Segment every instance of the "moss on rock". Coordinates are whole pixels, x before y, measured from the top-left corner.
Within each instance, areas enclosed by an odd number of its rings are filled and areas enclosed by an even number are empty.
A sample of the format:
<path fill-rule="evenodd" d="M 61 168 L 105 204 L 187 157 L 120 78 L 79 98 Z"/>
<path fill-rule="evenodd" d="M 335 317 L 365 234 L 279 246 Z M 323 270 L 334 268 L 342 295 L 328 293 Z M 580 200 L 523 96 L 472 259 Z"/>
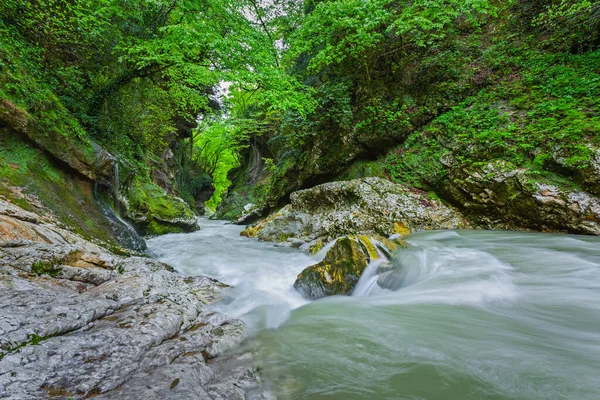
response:
<path fill-rule="evenodd" d="M 17 205 L 28 211 L 39 214 L 64 226 L 85 238 L 97 242 L 101 242 L 108 247 L 113 248 L 119 245 L 117 235 L 103 214 L 94 197 L 93 182 L 80 175 L 72 174 L 70 169 L 50 155 L 36 146 L 13 129 L 0 128 L 0 195 Z"/>
<path fill-rule="evenodd" d="M 178 197 L 169 195 L 161 188 L 150 181 L 146 181 L 139 177 L 135 177 L 129 190 L 127 200 L 125 203 L 127 216 L 138 224 L 143 228 L 145 234 L 152 235 L 159 235 L 169 233 L 189 232 L 197 229 L 196 217 L 186 202 Z"/>
<path fill-rule="evenodd" d="M 367 256 L 360 247 L 358 241 L 350 237 L 345 237 L 338 240 L 327 254 L 322 262 L 307 268 L 299 275 L 293 286 L 309 299 L 316 299 L 327 296 L 338 294 L 349 294 L 357 283 L 362 273 L 368 264 L 368 260 Z"/>
<path fill-rule="evenodd" d="M 53 99 L 48 107 L 60 108 L 60 112 L 65 113 L 63 120 L 52 120 L 46 115 L 35 118 L 23 109 L 6 99 L 0 98 L 0 125 L 6 125 L 12 130 L 27 138 L 38 147 L 46 151 L 58 160 L 65 163 L 75 171 L 90 179 L 101 179 L 108 180 L 112 178 L 112 164 L 101 165 L 97 163 L 99 153 L 106 153 L 105 151 L 88 140 L 79 125 L 73 119 L 68 117 L 58 99 Z"/>
<path fill-rule="evenodd" d="M 358 236 L 346 236 L 337 240 L 321 262 L 307 268 L 299 274 L 293 286 L 306 297 L 312 300 L 333 295 L 346 295 L 351 293 L 358 282 L 366 267 L 373 261 L 382 259 L 387 260 L 392 252 L 405 244 L 395 240 L 388 239 L 378 236 L 373 237 L 364 235 Z"/>

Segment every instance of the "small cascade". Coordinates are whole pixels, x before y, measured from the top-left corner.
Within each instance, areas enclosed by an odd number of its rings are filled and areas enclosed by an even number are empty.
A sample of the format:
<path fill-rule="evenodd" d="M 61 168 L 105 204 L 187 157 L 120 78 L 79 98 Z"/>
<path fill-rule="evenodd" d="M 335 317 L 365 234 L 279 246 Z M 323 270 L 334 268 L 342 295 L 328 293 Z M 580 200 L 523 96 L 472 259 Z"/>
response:
<path fill-rule="evenodd" d="M 146 243 L 129 223 L 119 216 L 108 203 L 108 201 L 103 201 L 103 196 L 96 193 L 96 198 L 102 210 L 103 214 L 110 224 L 119 242 L 122 246 L 131 250 L 142 252 L 146 249 Z"/>
<path fill-rule="evenodd" d="M 138 251 L 143 251 L 147 248 L 145 242 L 133 227 L 132 225 L 127 222 L 127 221 L 120 217 L 118 213 L 115 213 L 115 218 L 119 221 L 122 226 L 124 226 L 127 232 L 126 237 L 126 241 L 131 244 L 131 249 Z"/>
<path fill-rule="evenodd" d="M 98 144 L 95 142 L 91 142 L 95 152 L 94 167 L 94 173 L 96 177 L 96 180 L 100 180 L 104 182 L 101 183 L 110 184 L 110 182 L 105 181 L 110 175 L 111 168 L 114 168 L 114 164 L 116 163 L 116 158 L 111 154 L 104 149 Z"/>
<path fill-rule="evenodd" d="M 95 152 L 95 158 L 94 165 L 96 177 L 96 189 L 99 182 L 104 185 L 112 186 L 113 192 L 113 197 L 116 213 L 120 214 L 119 190 L 120 186 L 119 162 L 117 158 L 102 148 L 99 144 L 92 142 Z M 112 182 L 110 179 L 110 174 L 112 168 Z"/>
<path fill-rule="evenodd" d="M 380 275 L 380 269 L 390 263 L 389 251 L 383 243 L 373 238 L 367 238 L 365 237 L 360 239 L 362 240 L 364 246 L 370 249 L 369 253 L 375 253 L 370 255 L 371 260 L 368 266 L 366 267 L 352 293 L 352 296 L 357 297 L 364 297 L 376 295 L 387 290 L 383 288 L 378 284 L 378 279 Z"/>
<path fill-rule="evenodd" d="M 136 251 L 143 251 L 147 248 L 145 242 L 131 225 L 121 217 L 120 201 L 119 197 L 120 185 L 120 179 L 119 164 L 117 158 L 97 146 L 102 151 L 97 151 L 97 167 L 99 168 L 108 163 L 112 163 L 112 172 L 113 170 L 112 182 L 100 181 L 97 180 L 94 185 L 94 196 L 102 210 L 103 214 L 110 224 L 112 229 L 120 244 L 129 249 Z"/>
<path fill-rule="evenodd" d="M 222 302 L 211 306 L 211 310 L 221 312 L 233 318 L 239 318 L 245 321 L 251 333 L 263 328 L 270 329 L 279 326 L 290 317 L 290 311 L 309 303 L 292 286 L 299 272 L 314 263 L 314 258 L 295 249 L 276 246 L 272 243 L 256 241 L 240 236 L 243 226 L 202 218 L 202 230 L 187 234 L 157 236 L 148 240 L 149 253 L 172 266 L 179 272 L 185 275 L 206 275 L 232 286 L 223 292 Z"/>
<path fill-rule="evenodd" d="M 382 258 L 371 261 L 364 271 L 359 280 L 352 293 L 352 297 L 365 297 L 377 295 L 385 291 L 377 282 L 379 277 L 379 268 L 390 261 L 386 259 Z"/>
<path fill-rule="evenodd" d="M 120 183 L 119 168 L 119 164 L 117 160 L 115 158 L 114 167 L 114 173 L 113 192 L 115 208 L 115 212 L 118 217 L 120 214 L 120 202 L 119 197 Z"/>
<path fill-rule="evenodd" d="M 248 173 L 252 181 L 254 182 L 258 181 L 262 173 L 263 167 L 263 163 L 260 151 L 258 147 L 255 142 L 251 140 L 250 145 L 252 153 L 251 153 L 249 161 Z"/>

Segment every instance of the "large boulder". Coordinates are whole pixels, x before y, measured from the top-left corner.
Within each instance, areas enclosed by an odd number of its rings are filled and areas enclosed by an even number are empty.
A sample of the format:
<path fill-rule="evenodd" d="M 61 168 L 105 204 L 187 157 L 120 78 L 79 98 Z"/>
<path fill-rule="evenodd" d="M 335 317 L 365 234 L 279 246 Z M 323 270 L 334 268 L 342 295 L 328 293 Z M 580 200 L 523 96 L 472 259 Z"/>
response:
<path fill-rule="evenodd" d="M 426 192 L 404 185 L 396 184 L 380 178 L 364 178 L 355 180 L 326 183 L 313 188 L 292 193 L 290 197 L 290 204 L 271 217 L 250 227 L 244 234 L 248 236 L 256 236 L 261 240 L 282 242 L 292 239 L 296 244 L 300 241 L 309 242 L 319 239 L 330 240 L 343 235 L 361 233 L 388 236 L 396 233 L 403 234 L 423 230 L 470 228 L 470 224 L 455 209 L 432 197 Z"/>
<path fill-rule="evenodd" d="M 405 246 L 404 242 L 396 240 L 391 240 L 381 237 L 370 237 L 362 235 L 359 236 L 346 236 L 338 239 L 327 253 L 322 261 L 317 264 L 308 267 L 299 274 L 294 286 L 302 295 L 309 299 L 313 300 L 332 295 L 347 295 L 352 292 L 369 263 L 379 260 L 386 262 L 389 258 L 391 252 L 397 249 L 400 245 Z"/>

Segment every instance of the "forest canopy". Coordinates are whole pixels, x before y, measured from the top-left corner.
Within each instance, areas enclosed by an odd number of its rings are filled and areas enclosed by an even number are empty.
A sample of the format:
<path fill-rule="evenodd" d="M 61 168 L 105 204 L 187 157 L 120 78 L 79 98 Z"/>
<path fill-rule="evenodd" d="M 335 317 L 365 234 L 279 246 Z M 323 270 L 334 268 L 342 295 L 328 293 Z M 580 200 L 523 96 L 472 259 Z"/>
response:
<path fill-rule="evenodd" d="M 253 143 L 271 142 L 270 150 L 262 155 L 273 176 L 284 176 L 291 167 L 307 163 L 315 137 L 359 137 L 376 155 L 403 141 L 408 134 L 506 74 L 518 53 L 524 59 L 534 59 L 541 53 L 580 54 L 596 50 L 599 41 L 600 4 L 587 0 L 410 0 L 332 0 L 328 1 L 260 0 L 4 0 L 0 6 L 0 96 L 30 113 L 43 128 L 90 139 L 144 170 L 160 160 L 169 148 L 176 151 L 181 168 L 195 168 L 190 177 L 202 170 L 214 176 L 221 197 L 227 185 L 227 171 L 240 163 L 240 154 Z M 271 182 L 262 189 L 266 193 L 279 190 Z"/>

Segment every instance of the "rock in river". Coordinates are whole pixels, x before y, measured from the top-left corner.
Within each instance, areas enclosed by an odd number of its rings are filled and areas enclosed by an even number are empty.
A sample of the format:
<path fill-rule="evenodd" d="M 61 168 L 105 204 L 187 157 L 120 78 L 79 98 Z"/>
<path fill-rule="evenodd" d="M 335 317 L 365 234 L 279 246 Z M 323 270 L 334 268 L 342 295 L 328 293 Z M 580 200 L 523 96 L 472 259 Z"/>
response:
<path fill-rule="evenodd" d="M 414 231 L 436 229 L 458 229 L 471 227 L 458 211 L 438 200 L 430 197 L 428 193 L 400 184 L 396 184 L 380 178 L 365 178 L 348 181 L 332 182 L 292 193 L 290 197 L 290 204 L 275 214 L 247 229 L 243 235 L 256 236 L 261 240 L 282 242 L 292 238 L 310 242 L 320 238 L 328 241 L 344 235 L 360 233 L 388 236 L 395 233 L 406 234 Z"/>
<path fill-rule="evenodd" d="M 363 272 L 370 262 L 378 260 L 387 261 L 391 252 L 395 250 L 400 246 L 405 246 L 404 242 L 396 240 L 391 240 L 380 237 L 371 237 L 361 235 L 357 236 L 346 236 L 337 240 L 320 263 L 308 267 L 300 273 L 293 286 L 304 296 L 311 300 L 333 295 L 343 295 L 350 294 L 358 282 Z"/>

